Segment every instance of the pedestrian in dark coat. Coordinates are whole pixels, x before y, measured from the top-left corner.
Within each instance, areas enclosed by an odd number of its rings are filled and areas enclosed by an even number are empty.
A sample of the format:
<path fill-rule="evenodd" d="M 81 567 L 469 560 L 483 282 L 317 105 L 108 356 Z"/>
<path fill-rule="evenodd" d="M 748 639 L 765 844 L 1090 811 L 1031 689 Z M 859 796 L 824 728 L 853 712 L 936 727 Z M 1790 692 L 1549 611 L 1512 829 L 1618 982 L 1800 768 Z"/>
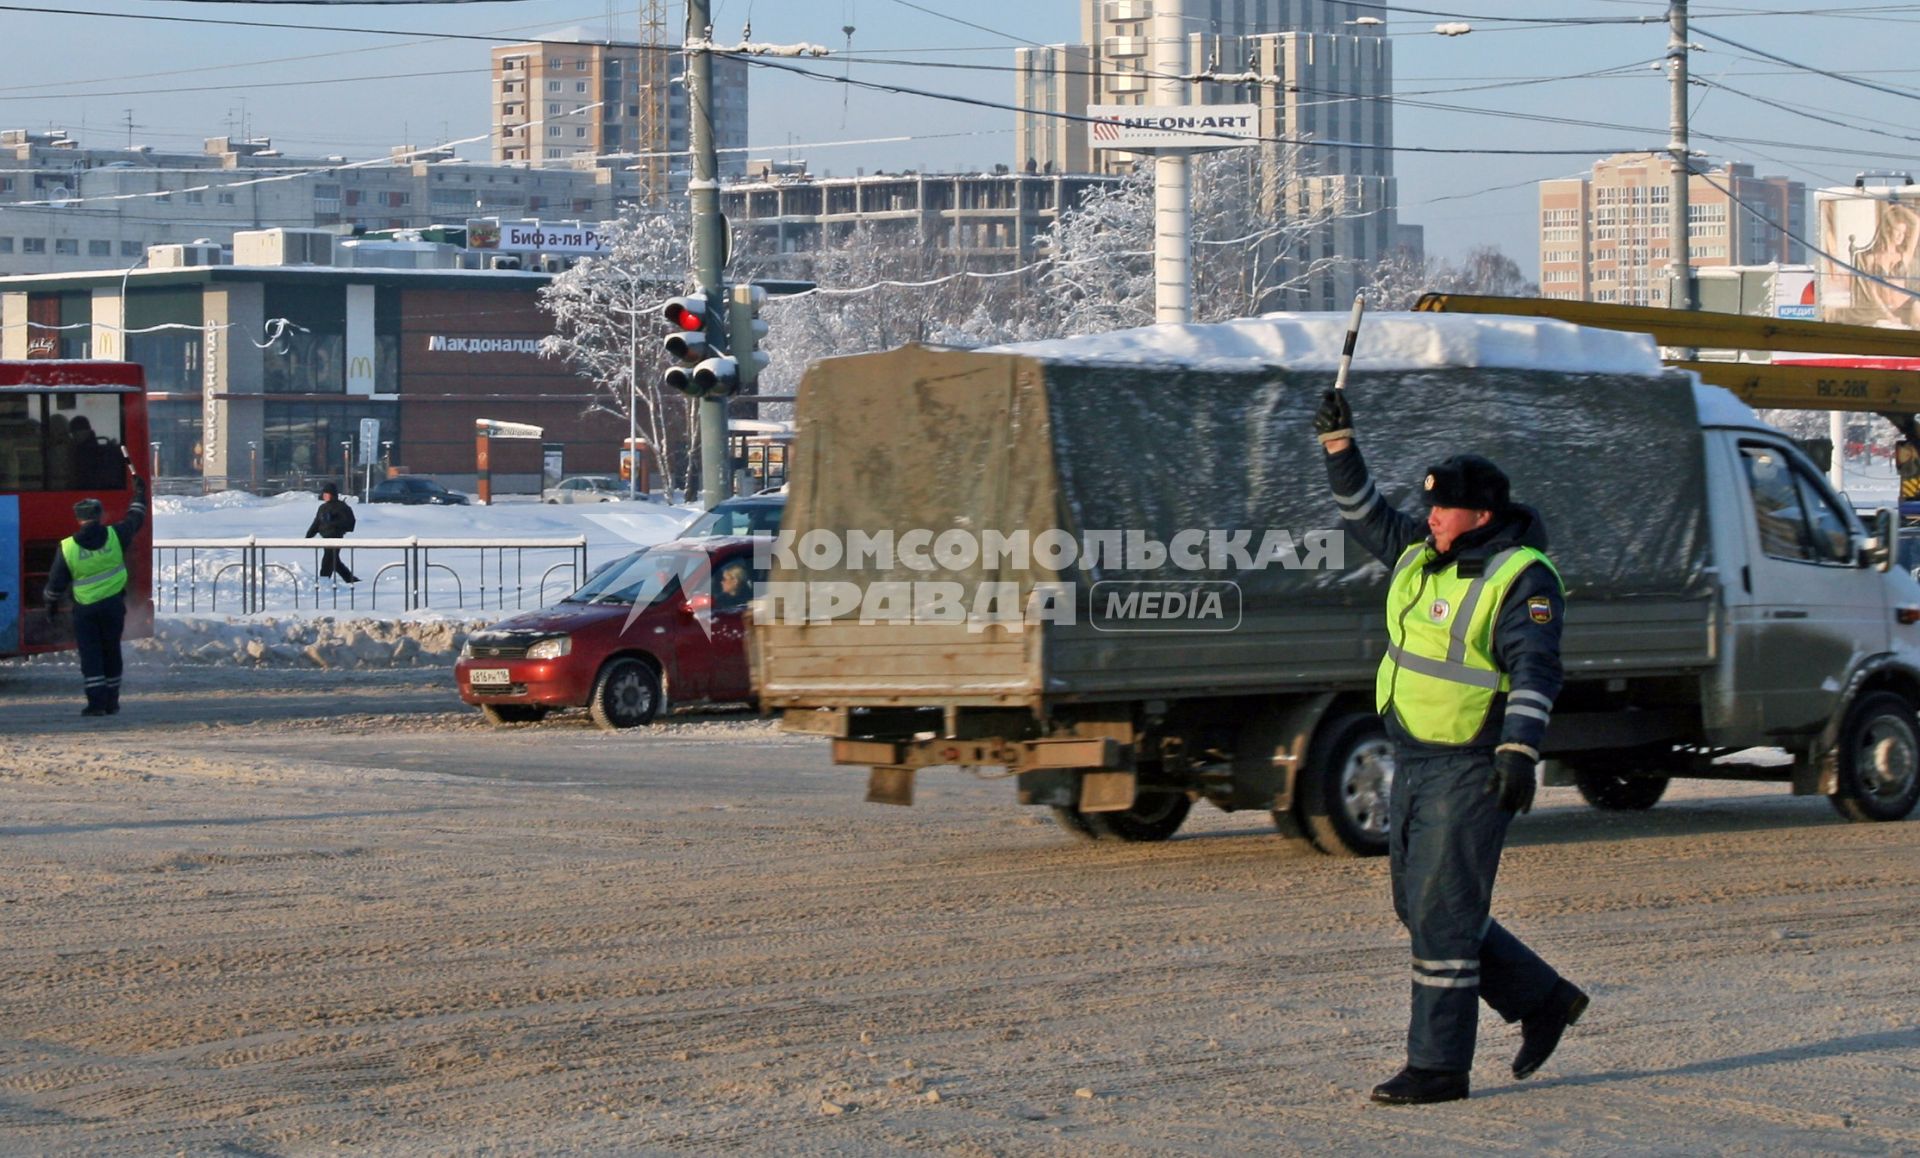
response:
<path fill-rule="evenodd" d="M 128 583 L 127 554 L 146 519 L 148 491 L 145 479 L 133 478 L 133 500 L 123 521 L 110 527 L 103 523 L 104 507 L 98 498 L 84 498 L 73 506 L 79 529 L 62 543 L 50 567 L 44 598 L 50 617 L 59 615 L 62 601 L 70 596 L 74 604 L 74 634 L 85 686 L 86 705 L 81 714 L 90 718 L 118 713 L 122 668 L 121 642 L 126 612 L 124 592 Z"/>
<path fill-rule="evenodd" d="M 355 528 L 356 520 L 352 508 L 339 498 L 338 487 L 328 483 L 321 491 L 323 501 L 306 533 L 305 538 L 341 539 Z M 359 581 L 341 558 L 339 549 L 330 547 L 322 550 L 320 574 L 323 578 L 331 576 L 342 582 L 353 584 Z"/>
<path fill-rule="evenodd" d="M 1389 853 L 1394 908 L 1412 936 L 1412 1006 L 1405 1068 L 1372 1091 L 1372 1100 L 1393 1105 L 1439 1102 L 1467 1098 L 1480 1000 L 1523 1031 L 1511 1072 L 1524 1079 L 1540 1067 L 1588 1005 L 1588 998 L 1490 915 L 1493 887 L 1509 823 L 1532 805 L 1541 750 L 1563 678 L 1560 648 L 1565 596 L 1539 512 L 1509 500 L 1509 480 L 1495 464 L 1477 455 L 1459 455 L 1428 468 L 1423 480 L 1425 520 L 1395 510 L 1371 479 L 1354 441 L 1353 418 L 1344 391 L 1329 391 L 1314 422 L 1326 452 L 1330 484 L 1346 528 L 1391 570 L 1387 603 L 1389 649 L 1377 677 L 1376 701 L 1396 750 L 1390 805 Z"/>

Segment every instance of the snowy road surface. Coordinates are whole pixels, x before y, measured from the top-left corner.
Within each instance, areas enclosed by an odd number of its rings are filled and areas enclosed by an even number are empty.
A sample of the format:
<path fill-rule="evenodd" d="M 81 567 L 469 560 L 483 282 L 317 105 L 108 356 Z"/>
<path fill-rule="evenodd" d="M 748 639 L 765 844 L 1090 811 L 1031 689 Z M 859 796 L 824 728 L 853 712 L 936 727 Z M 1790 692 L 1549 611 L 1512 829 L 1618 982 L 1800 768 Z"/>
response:
<path fill-rule="evenodd" d="M 1644 815 L 1600 816 L 1557 789 L 1515 827 L 1496 909 L 1595 996 L 1592 1011 L 1538 1078 L 1510 1081 L 1511 1030 L 1486 1018 L 1473 1101 L 1423 1110 L 1370 1107 L 1364 1092 L 1399 1063 L 1408 949 L 1388 910 L 1385 864 L 1294 854 L 1259 817 L 1199 810 L 1180 840 L 1142 847 L 1075 844 L 998 782 L 931 772 L 913 810 L 862 804 L 860 777 L 828 765 L 823 745 L 743 717 L 686 717 L 640 734 L 605 736 L 577 717 L 490 732 L 430 673 L 141 672 L 118 719 L 81 722 L 71 668 L 0 667 L 0 1151 L 16 1153 L 617 1153 L 720 1150 L 809 1153 L 1912 1153 L 1920 1149 L 1920 824 L 1842 825 L 1823 802 L 1760 786 L 1698 785 Z"/>

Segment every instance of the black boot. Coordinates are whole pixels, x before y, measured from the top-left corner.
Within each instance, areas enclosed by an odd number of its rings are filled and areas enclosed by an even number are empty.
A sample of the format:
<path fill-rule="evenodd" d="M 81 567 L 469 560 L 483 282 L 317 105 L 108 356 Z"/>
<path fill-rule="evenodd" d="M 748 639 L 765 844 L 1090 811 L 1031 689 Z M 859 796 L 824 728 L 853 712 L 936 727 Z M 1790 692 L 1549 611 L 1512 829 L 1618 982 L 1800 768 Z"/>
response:
<path fill-rule="evenodd" d="M 1373 1102 L 1391 1105 L 1429 1104 L 1466 1099 L 1469 1095 L 1469 1075 L 1463 1072 L 1424 1070 L 1408 1065 L 1392 1078 L 1374 1088 L 1370 1096 Z"/>
<path fill-rule="evenodd" d="M 1562 978 L 1556 983 L 1539 1010 L 1521 1020 L 1523 1042 L 1512 1063 L 1512 1072 L 1516 1078 L 1524 1079 L 1538 1070 L 1555 1050 L 1566 1028 L 1577 1022 L 1590 1003 L 1588 995 Z"/>

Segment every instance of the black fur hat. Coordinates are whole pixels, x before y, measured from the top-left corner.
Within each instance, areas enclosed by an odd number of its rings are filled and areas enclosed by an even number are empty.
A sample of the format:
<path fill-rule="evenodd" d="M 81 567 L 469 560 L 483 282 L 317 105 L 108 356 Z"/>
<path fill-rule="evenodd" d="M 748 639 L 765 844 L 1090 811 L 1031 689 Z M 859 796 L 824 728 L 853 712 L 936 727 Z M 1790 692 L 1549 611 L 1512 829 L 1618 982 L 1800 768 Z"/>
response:
<path fill-rule="evenodd" d="M 1430 467 L 1423 481 L 1423 497 L 1427 505 L 1502 512 L 1510 505 L 1510 485 L 1507 476 L 1491 461 L 1481 456 L 1468 454 L 1455 456 Z"/>

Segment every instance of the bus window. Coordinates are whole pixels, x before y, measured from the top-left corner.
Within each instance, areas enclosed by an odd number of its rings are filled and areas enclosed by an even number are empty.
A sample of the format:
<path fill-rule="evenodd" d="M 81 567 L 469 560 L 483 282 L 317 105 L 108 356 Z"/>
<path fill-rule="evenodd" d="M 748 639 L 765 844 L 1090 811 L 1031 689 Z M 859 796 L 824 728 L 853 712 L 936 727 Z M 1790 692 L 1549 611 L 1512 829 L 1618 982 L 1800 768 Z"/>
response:
<path fill-rule="evenodd" d="M 122 451 L 122 394 L 53 391 L 0 394 L 0 491 L 118 491 L 128 486 Z"/>

